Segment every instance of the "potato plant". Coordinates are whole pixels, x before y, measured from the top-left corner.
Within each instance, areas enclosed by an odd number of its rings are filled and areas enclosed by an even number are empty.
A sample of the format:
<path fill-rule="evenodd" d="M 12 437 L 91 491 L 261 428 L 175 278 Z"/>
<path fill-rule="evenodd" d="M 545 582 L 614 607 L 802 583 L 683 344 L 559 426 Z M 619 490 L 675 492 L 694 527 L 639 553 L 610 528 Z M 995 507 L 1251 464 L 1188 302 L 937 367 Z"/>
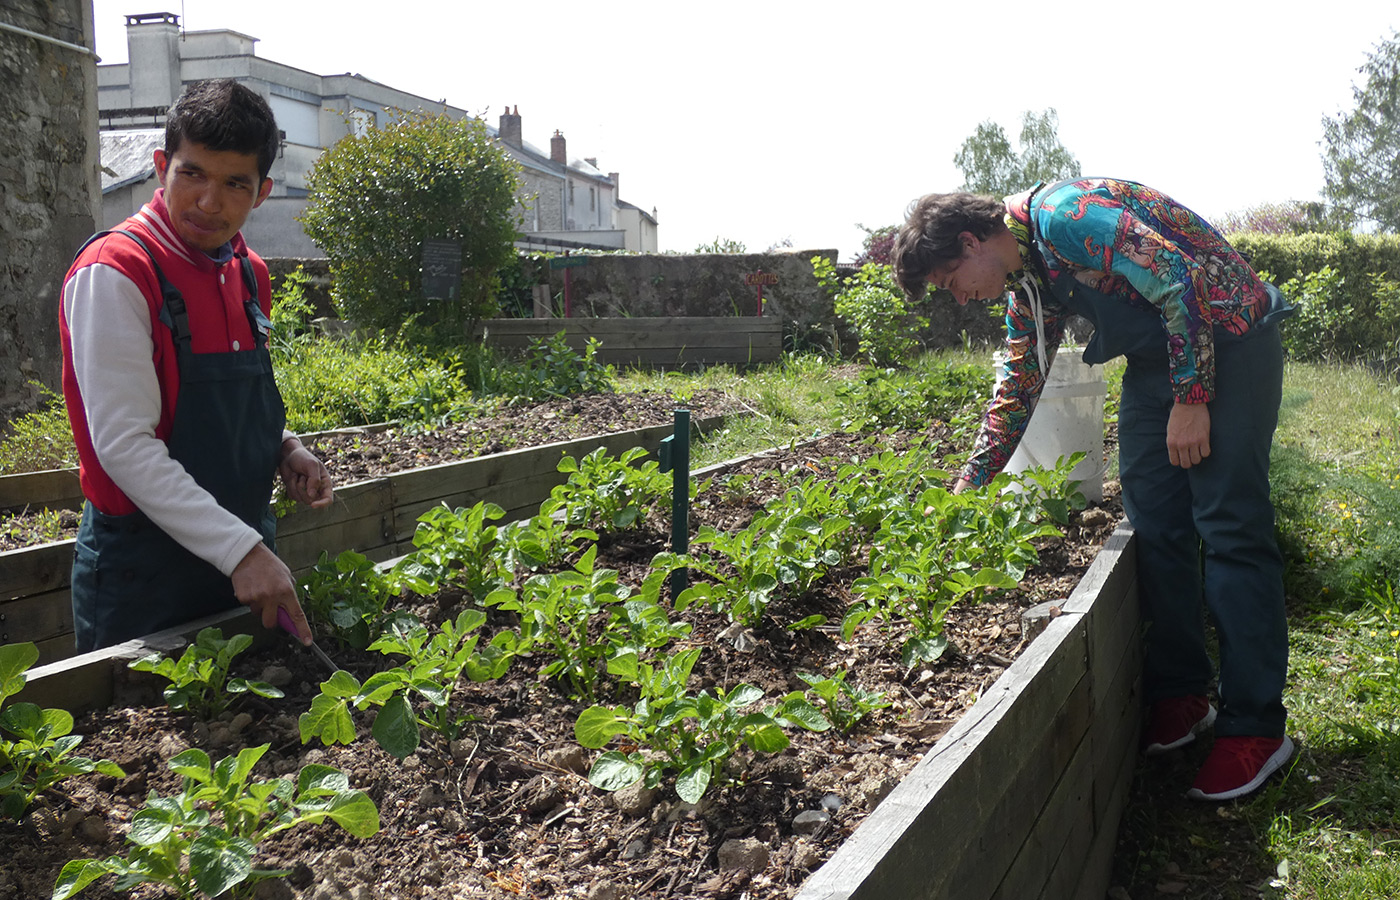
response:
<path fill-rule="evenodd" d="M 230 676 L 230 668 L 234 658 L 252 645 L 252 636 L 240 633 L 224 640 L 221 629 L 209 626 L 199 632 L 194 643 L 176 660 L 155 652 L 132 662 L 129 668 L 158 675 L 170 680 L 170 684 L 164 691 L 165 700 L 174 709 L 183 709 L 206 721 L 215 718 L 242 696 L 249 693 L 268 698 L 281 698 L 284 692 L 269 683 Z"/>
<path fill-rule="evenodd" d="M 5 705 L 5 701 L 19 692 L 27 681 L 26 671 L 37 661 L 39 654 L 35 643 L 0 644 L 0 814 L 19 820 L 36 798 L 71 776 L 95 773 L 119 777 L 126 775 L 116 764 L 106 759 L 96 761 L 73 754 L 83 737 L 71 734 L 74 724 L 73 717 L 66 710 L 41 708 L 33 703 L 21 702 Z"/>
<path fill-rule="evenodd" d="M 61 870 L 52 895 L 53 900 L 67 900 L 101 877 L 116 875 L 115 889 L 125 892 L 143 884 L 159 884 L 182 898 L 228 896 L 233 899 L 250 897 L 257 882 L 286 875 L 286 871 L 255 869 L 252 865 L 260 843 L 275 834 L 301 825 L 332 821 L 357 838 L 377 833 L 380 819 L 375 804 L 365 793 L 351 788 L 345 775 L 331 767 L 311 764 L 301 769 L 295 781 L 282 778 L 263 780 L 251 778 L 253 768 L 269 748 L 267 744 L 243 750 L 214 764 L 205 750 L 189 749 L 168 760 L 169 769 L 182 776 L 182 791 L 166 798 L 152 792 L 141 810 L 135 814 L 125 840 L 130 846 L 126 856 L 69 861 Z"/>

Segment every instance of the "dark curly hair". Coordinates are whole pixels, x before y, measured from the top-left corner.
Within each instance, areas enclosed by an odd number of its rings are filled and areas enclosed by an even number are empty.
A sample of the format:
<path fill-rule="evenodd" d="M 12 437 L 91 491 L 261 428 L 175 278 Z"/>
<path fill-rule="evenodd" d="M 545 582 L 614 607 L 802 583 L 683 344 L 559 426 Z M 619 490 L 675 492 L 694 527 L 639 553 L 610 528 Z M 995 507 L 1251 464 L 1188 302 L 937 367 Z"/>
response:
<path fill-rule="evenodd" d="M 891 255 L 891 260 L 897 280 L 912 301 L 920 300 L 927 288 L 927 277 L 934 269 L 960 258 L 962 248 L 957 238 L 965 230 L 983 241 L 1006 229 L 1004 201 L 993 197 L 963 192 L 924 195 L 911 205 L 904 224 L 896 235 Z"/>
<path fill-rule="evenodd" d="M 261 95 L 232 79 L 211 79 L 192 84 L 170 108 L 167 118 L 164 150 L 172 157 L 184 141 L 202 144 L 212 150 L 256 154 L 261 179 L 267 177 L 280 145 L 280 134 L 271 108 Z"/>

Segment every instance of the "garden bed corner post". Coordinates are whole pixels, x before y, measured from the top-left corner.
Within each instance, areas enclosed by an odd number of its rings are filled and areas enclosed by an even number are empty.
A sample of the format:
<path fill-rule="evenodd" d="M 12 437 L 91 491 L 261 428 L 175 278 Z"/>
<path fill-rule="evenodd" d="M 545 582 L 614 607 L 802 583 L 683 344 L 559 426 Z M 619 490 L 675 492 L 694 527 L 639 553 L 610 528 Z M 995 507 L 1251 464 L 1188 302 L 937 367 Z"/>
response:
<path fill-rule="evenodd" d="M 674 415 L 674 431 L 672 435 L 661 440 L 658 452 L 660 457 L 660 468 L 662 472 L 671 471 L 673 476 L 672 529 L 672 552 L 679 555 L 688 554 L 690 458 L 690 422 L 688 409 L 676 409 Z M 671 574 L 671 584 L 673 601 L 688 587 L 687 569 L 679 568 Z"/>

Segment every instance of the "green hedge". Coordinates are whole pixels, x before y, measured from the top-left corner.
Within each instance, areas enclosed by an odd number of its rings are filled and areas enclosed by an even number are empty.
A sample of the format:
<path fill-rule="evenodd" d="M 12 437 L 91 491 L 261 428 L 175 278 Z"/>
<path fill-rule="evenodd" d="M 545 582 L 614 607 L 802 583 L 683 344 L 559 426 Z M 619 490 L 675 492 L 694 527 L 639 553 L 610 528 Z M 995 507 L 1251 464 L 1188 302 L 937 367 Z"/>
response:
<path fill-rule="evenodd" d="M 1285 343 L 1292 357 L 1311 360 L 1363 362 L 1392 371 L 1400 365 L 1400 235 L 1376 235 L 1336 232 L 1289 235 L 1238 233 L 1228 237 L 1259 272 L 1267 274 L 1299 308 L 1299 314 L 1285 325 Z"/>

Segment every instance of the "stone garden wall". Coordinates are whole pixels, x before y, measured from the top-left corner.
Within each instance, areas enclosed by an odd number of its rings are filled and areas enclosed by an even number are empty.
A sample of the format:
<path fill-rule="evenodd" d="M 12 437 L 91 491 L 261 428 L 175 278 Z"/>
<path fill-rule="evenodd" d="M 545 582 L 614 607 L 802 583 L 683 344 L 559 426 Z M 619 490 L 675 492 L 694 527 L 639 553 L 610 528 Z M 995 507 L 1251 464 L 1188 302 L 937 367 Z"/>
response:
<path fill-rule="evenodd" d="M 61 281 L 76 250 L 92 231 L 100 202 L 97 141 L 96 57 L 82 49 L 93 46 L 91 0 L 7 0 L 0 10 L 0 45 L 0 151 L 0 418 L 32 410 L 39 393 L 29 384 L 35 380 L 58 390 L 62 366 L 57 325 Z"/>

